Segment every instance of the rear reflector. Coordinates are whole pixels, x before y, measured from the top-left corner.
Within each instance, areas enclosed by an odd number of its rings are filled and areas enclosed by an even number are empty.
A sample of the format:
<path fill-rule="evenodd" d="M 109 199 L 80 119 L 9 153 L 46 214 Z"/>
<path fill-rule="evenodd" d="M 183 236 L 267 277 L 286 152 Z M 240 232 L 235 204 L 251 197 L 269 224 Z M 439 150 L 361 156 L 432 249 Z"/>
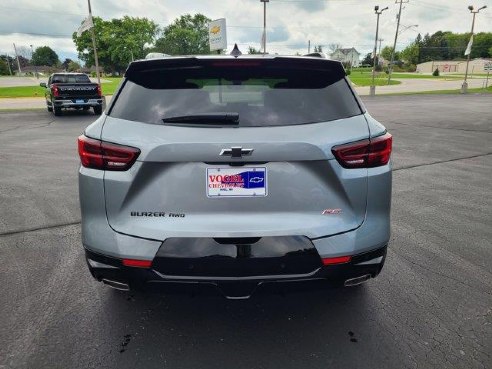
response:
<path fill-rule="evenodd" d="M 82 166 L 95 169 L 117 171 L 124 171 L 129 169 L 133 164 L 140 153 L 139 149 L 132 147 L 124 146 L 93 139 L 82 135 L 78 137 L 78 150 Z"/>
<path fill-rule="evenodd" d="M 150 268 L 152 264 L 152 260 L 147 260 L 127 259 L 123 259 L 122 261 L 123 265 L 129 267 L 146 268 Z"/>
<path fill-rule="evenodd" d="M 351 258 L 351 256 L 339 256 L 341 257 L 323 258 L 322 259 L 323 265 L 328 265 L 341 264 L 350 262 Z"/>
<path fill-rule="evenodd" d="M 386 165 L 390 159 L 392 148 L 392 135 L 388 133 L 381 136 L 356 142 L 336 146 L 332 148 L 332 152 L 340 164 L 345 168 L 368 168 Z"/>

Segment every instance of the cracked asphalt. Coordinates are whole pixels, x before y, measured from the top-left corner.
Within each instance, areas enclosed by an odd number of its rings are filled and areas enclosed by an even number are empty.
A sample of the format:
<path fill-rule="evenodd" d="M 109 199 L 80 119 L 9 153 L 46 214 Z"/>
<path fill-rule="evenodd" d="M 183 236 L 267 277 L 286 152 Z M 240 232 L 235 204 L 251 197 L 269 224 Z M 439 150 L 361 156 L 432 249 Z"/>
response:
<path fill-rule="evenodd" d="M 394 137 L 394 176 L 391 242 L 385 267 L 379 277 L 358 288 L 254 296 L 248 301 L 229 301 L 215 296 L 200 296 L 120 293 L 95 282 L 86 268 L 80 238 L 78 198 L 76 137 L 95 119 L 94 115 L 71 113 L 56 119 L 45 111 L 13 112 L 0 113 L 0 368 L 373 368 L 491 368 L 492 322 L 492 96 L 437 96 L 365 97 L 364 102 L 373 116 L 385 124 Z"/>

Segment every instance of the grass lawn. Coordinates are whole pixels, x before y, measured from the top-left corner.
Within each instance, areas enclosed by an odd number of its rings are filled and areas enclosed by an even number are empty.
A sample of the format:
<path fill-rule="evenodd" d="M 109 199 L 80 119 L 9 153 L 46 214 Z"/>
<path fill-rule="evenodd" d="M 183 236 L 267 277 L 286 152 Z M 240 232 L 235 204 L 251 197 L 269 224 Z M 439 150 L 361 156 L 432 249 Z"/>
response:
<path fill-rule="evenodd" d="M 457 89 L 453 90 L 443 90 L 427 91 L 415 92 L 401 93 L 383 94 L 386 95 L 422 95 L 431 94 L 435 95 L 442 94 L 461 94 L 461 93 L 460 89 Z M 488 89 L 478 88 L 469 88 L 468 90 L 468 94 L 473 94 L 477 93 L 486 94 L 492 94 L 492 85 L 487 88 Z"/>
<path fill-rule="evenodd" d="M 44 97 L 44 88 L 37 86 L 21 86 L 17 87 L 0 87 L 0 98 L 5 98 L 28 97 Z M 115 91 L 119 84 L 122 78 L 103 78 L 109 82 L 102 83 L 102 91 L 104 95 L 112 95 Z"/>
<path fill-rule="evenodd" d="M 357 86 L 371 86 L 372 82 L 372 75 L 364 73 L 353 72 L 347 77 Z M 376 76 L 375 81 L 375 86 L 380 86 L 387 85 L 387 75 L 383 73 Z M 392 79 L 389 84 L 393 85 L 400 84 L 401 82 Z"/>

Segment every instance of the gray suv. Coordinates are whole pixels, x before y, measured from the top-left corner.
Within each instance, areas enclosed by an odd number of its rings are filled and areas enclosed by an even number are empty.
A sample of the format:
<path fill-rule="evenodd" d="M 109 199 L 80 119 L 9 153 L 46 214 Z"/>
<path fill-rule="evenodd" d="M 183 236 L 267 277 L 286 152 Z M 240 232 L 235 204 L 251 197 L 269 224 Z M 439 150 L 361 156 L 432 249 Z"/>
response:
<path fill-rule="evenodd" d="M 103 115 L 86 129 L 77 140 L 80 158 L 79 185 L 82 220 L 82 239 L 90 271 L 95 278 L 114 288 L 125 290 L 153 286 L 202 289 L 211 288 L 230 298 L 247 298 L 258 289 L 293 285 L 326 284 L 356 285 L 378 275 L 384 264 L 390 232 L 391 162 L 392 137 L 385 128 L 368 114 L 350 84 L 341 63 L 314 57 L 247 56 L 186 56 L 136 61 L 130 64 L 120 87 Z"/>

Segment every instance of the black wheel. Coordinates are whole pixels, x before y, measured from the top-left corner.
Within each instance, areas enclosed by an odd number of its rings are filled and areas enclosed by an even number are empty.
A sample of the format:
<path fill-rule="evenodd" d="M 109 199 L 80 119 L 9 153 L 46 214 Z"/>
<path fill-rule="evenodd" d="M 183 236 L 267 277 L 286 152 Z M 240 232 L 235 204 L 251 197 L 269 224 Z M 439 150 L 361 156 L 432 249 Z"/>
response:
<path fill-rule="evenodd" d="M 51 106 L 47 105 L 47 110 L 48 112 L 52 112 L 53 110 L 53 108 Z"/>
<path fill-rule="evenodd" d="M 102 113 L 102 106 L 98 105 L 100 106 L 94 106 L 93 108 L 95 115 L 101 115 Z"/>
<path fill-rule="evenodd" d="M 91 108 L 88 106 L 84 106 L 82 109 L 85 111 L 89 110 Z"/>
<path fill-rule="evenodd" d="M 54 115 L 56 116 L 60 116 L 62 115 L 62 111 L 60 107 L 54 107 Z"/>

